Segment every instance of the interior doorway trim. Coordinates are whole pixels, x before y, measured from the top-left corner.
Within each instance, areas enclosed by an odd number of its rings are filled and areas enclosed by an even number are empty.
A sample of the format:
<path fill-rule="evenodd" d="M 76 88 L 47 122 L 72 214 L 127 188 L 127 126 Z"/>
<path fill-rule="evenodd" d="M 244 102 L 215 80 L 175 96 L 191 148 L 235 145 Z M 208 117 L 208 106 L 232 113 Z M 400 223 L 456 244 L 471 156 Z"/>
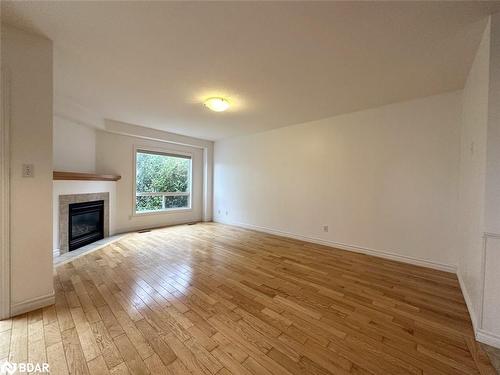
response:
<path fill-rule="evenodd" d="M 10 317 L 11 310 L 10 281 L 10 133 L 10 83 L 8 71 L 1 70 L 1 105 L 0 128 L 0 319 L 4 319 Z"/>

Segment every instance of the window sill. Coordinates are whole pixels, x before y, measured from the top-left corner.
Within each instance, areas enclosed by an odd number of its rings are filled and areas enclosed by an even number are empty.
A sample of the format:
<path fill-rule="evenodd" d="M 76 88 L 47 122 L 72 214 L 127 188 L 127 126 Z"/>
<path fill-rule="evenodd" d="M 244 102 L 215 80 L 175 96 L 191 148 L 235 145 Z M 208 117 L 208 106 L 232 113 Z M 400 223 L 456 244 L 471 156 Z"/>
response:
<path fill-rule="evenodd" d="M 174 209 L 157 210 L 153 211 L 141 211 L 137 212 L 135 210 L 132 215 L 134 217 L 138 217 L 154 215 L 169 214 L 174 214 L 179 213 L 190 212 L 194 210 L 191 208 L 176 208 Z"/>

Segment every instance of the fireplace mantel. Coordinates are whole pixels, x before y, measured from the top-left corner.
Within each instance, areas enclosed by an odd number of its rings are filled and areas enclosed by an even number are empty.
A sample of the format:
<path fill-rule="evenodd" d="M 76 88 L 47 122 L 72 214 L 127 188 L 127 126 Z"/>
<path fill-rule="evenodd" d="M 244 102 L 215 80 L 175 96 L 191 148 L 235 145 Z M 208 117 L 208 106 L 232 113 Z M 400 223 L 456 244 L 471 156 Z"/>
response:
<path fill-rule="evenodd" d="M 71 172 L 57 171 L 53 171 L 53 180 L 72 180 L 95 181 L 117 181 L 121 179 L 121 175 L 105 174 L 93 174 L 89 173 Z"/>

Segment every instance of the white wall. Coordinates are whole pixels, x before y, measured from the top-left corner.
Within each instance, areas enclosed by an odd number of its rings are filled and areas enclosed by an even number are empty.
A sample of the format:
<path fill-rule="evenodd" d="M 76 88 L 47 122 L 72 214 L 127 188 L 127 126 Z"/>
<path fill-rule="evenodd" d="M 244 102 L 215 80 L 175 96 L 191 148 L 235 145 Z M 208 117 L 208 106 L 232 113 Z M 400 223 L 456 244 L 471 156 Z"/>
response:
<path fill-rule="evenodd" d="M 425 264 L 452 270 L 457 261 L 457 254 L 452 245 L 456 228 L 460 139 L 461 91 L 400 103 L 243 137 L 219 141 L 215 143 L 214 188 L 215 194 L 214 213 L 216 221 L 247 225 L 330 243 L 388 253 L 411 260 L 423 260 Z M 329 225 L 329 233 L 323 232 L 323 225 Z"/>
<path fill-rule="evenodd" d="M 18 313 L 25 309 L 32 309 L 38 304 L 50 303 L 53 296 L 52 257 L 52 121 L 53 117 L 52 106 L 52 42 L 42 37 L 2 25 L 2 65 L 10 79 L 10 99 L 11 203 L 11 230 L 10 235 L 11 245 L 11 301 L 13 313 Z M 22 178 L 22 165 L 25 163 L 34 165 L 34 177 Z"/>
<path fill-rule="evenodd" d="M 500 275 L 498 271 L 500 267 L 500 130 L 500 48 L 500 14 L 490 16 L 467 79 L 463 96 L 463 117 L 461 151 L 458 240 L 459 258 L 458 272 L 464 296 L 467 302 L 477 337 L 481 341 L 500 348 Z"/>
<path fill-rule="evenodd" d="M 183 145 L 192 148 L 203 149 L 203 198 L 202 221 L 212 221 L 213 187 L 213 158 L 214 142 L 198 138 L 191 137 L 169 132 L 159 130 L 113 120 L 105 119 L 104 124 L 105 130 L 111 133 L 133 137 L 137 139 L 143 139 L 154 140 L 162 143 Z"/>
<path fill-rule="evenodd" d="M 500 234 L 500 14 L 491 15 L 490 28 L 490 36 L 489 41 L 490 45 L 489 76 L 489 99 L 487 132 L 488 130 L 487 145 L 486 180 L 486 199 L 488 203 L 485 209 L 485 232 Z"/>
<path fill-rule="evenodd" d="M 116 184 L 116 201 L 115 232 L 119 233 L 148 228 L 158 227 L 202 220 L 203 188 L 203 150 L 198 148 L 122 135 L 97 130 L 97 145 L 96 149 L 97 163 L 97 173 L 105 173 L 118 174 L 123 177 Z M 177 151 L 193 153 L 192 165 L 193 169 L 192 182 L 193 189 L 192 204 L 192 210 L 179 212 L 168 212 L 134 215 L 134 208 L 134 146 L 139 147 L 159 149 L 173 152 Z"/>
<path fill-rule="evenodd" d="M 500 226 L 500 14 L 491 15 L 490 39 L 489 82 L 489 92 L 488 121 L 485 200 L 485 230 L 486 234 L 485 253 L 484 304 L 482 326 L 484 341 L 500 348 Z"/>
<path fill-rule="evenodd" d="M 486 28 L 468 76 L 463 93 L 463 117 L 461 135 L 460 173 L 459 196 L 459 220 L 457 240 L 457 248 L 459 252 L 458 270 L 463 286 L 463 293 L 468 300 L 471 315 L 475 325 L 480 312 L 480 308 L 482 288 L 482 268 L 484 217 L 485 182 L 486 174 L 486 155 L 488 112 L 489 78 L 490 37 L 490 22 Z"/>
<path fill-rule="evenodd" d="M 53 160 L 54 170 L 61 171 L 94 173 L 96 168 L 96 132 L 95 128 L 83 125 L 69 119 L 56 115 L 54 117 L 53 140 Z"/>
<path fill-rule="evenodd" d="M 53 232 L 53 250 L 59 250 L 59 195 L 77 194 L 98 193 L 105 192 L 109 192 L 109 235 L 111 236 L 116 233 L 115 225 L 116 209 L 116 182 L 112 181 L 53 181 Z"/>

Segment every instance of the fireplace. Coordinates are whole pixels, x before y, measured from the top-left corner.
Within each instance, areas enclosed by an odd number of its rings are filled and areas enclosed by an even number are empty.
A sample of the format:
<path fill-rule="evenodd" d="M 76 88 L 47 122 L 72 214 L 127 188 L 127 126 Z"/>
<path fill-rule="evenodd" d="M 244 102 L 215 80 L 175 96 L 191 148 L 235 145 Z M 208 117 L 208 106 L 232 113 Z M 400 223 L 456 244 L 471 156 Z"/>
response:
<path fill-rule="evenodd" d="M 69 251 L 70 235 L 70 229 L 74 229 L 72 223 L 70 224 L 69 218 L 73 215 L 70 214 L 70 204 L 77 208 L 80 203 L 88 204 L 89 203 L 94 204 L 97 202 L 104 202 L 103 215 L 103 237 L 105 238 L 109 236 L 110 213 L 109 206 L 110 196 L 109 192 L 98 192 L 96 193 L 84 193 L 76 194 L 58 195 L 59 207 L 58 214 L 56 217 L 56 221 L 58 224 L 58 247 L 58 255 L 63 255 Z M 81 232 L 85 228 L 75 228 L 77 232 Z M 97 235 L 96 238 L 92 238 L 92 241 L 97 241 Z M 93 216 L 94 220 L 97 216 L 94 212 Z M 72 250 L 77 249 L 74 246 Z M 89 218 L 87 217 L 81 218 L 82 219 Z M 79 246 L 83 246 L 80 242 Z"/>
<path fill-rule="evenodd" d="M 92 201 L 69 204 L 68 217 L 68 245 L 69 251 L 75 250 L 83 246 L 104 238 L 104 200 L 98 200 L 96 201 Z"/>

